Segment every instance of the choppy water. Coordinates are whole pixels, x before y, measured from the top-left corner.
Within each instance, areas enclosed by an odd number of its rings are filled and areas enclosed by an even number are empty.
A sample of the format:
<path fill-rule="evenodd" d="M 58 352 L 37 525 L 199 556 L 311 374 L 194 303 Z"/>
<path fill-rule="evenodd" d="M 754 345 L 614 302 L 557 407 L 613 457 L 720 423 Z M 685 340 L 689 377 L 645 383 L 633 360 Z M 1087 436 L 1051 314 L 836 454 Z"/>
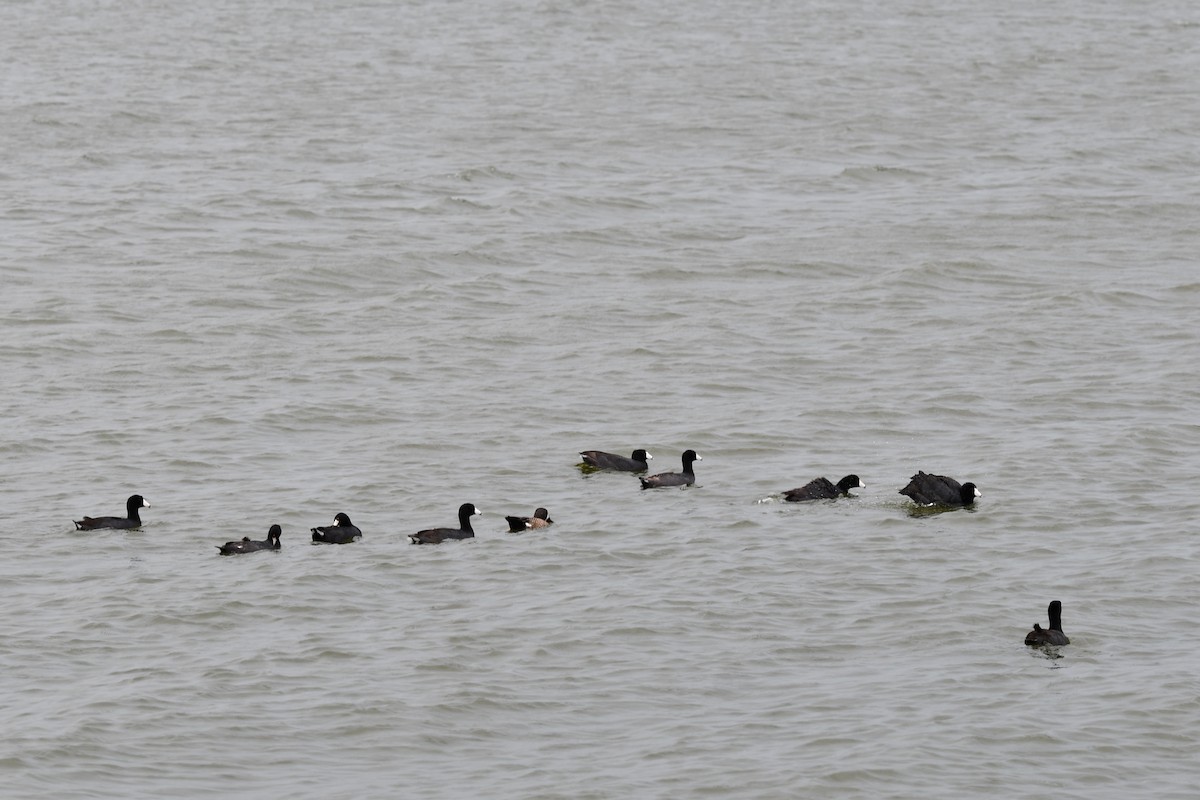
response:
<path fill-rule="evenodd" d="M 1197 591 L 1198 335 L 1200 13 L 1188 3 L 778 3 L 507 2 L 171 4 L 10 3 L 0 26 L 3 272 L 0 484 L 5 494 L 0 774 L 6 797 L 924 797 L 1189 798 L 1200 781 Z M 643 447 L 668 471 L 688 446 L 702 453 L 697 488 L 642 493 L 630 475 L 580 475 L 576 451 Z M 985 495 L 973 510 L 914 516 L 896 492 L 918 468 L 976 481 Z M 857 499 L 801 506 L 777 502 L 782 490 L 849 471 L 866 481 Z M 412 548 L 405 534 L 449 522 L 462 501 L 485 509 L 474 542 Z M 71 518 L 116 512 L 134 490 L 151 500 L 141 533 L 74 533 Z M 1052 659 L 1021 644 L 1050 599 L 1062 599 L 1072 644 Z M 284 526 L 282 552 L 221 559 L 213 546 L 275 524 Z M 366 533 L 351 547 L 310 547 L 306 531 L 345 510 Z M 551 532 L 507 535 L 502 517 L 545 505 L 557 523 Z"/>

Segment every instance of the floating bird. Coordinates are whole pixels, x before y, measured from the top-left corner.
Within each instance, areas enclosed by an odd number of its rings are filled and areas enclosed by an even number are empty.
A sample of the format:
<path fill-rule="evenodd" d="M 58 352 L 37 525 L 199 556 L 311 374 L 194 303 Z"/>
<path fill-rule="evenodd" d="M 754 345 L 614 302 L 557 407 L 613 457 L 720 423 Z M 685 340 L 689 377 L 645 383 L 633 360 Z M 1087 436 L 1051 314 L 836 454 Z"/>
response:
<path fill-rule="evenodd" d="M 654 457 L 643 449 L 637 449 L 632 452 L 631 458 L 596 450 L 581 451 L 580 455 L 584 458 L 581 466 L 596 470 L 607 470 L 637 472 L 645 472 L 648 468 L 648 461 Z"/>
<path fill-rule="evenodd" d="M 553 524 L 553 520 L 549 519 L 547 508 L 538 507 L 532 517 L 505 516 L 505 518 L 510 527 L 510 532 L 521 532 L 528 529 L 541 528 L 546 527 Z"/>
<path fill-rule="evenodd" d="M 474 538 L 474 532 L 469 519 L 474 515 L 481 515 L 481 511 L 471 503 L 463 503 L 458 510 L 459 528 L 439 528 L 422 530 L 415 534 L 409 536 L 411 544 L 436 544 L 448 540 Z"/>
<path fill-rule="evenodd" d="M 1038 623 L 1034 623 L 1033 628 L 1025 637 L 1025 644 L 1032 646 L 1051 646 L 1066 645 L 1070 643 L 1069 638 L 1063 633 L 1061 623 L 1061 601 L 1055 600 L 1050 603 L 1048 609 L 1049 629 L 1042 629 Z"/>
<path fill-rule="evenodd" d="M 362 537 L 362 532 L 357 526 L 353 525 L 347 514 L 339 512 L 335 517 L 333 526 L 315 527 L 311 529 L 313 543 L 321 543 L 342 544 L 351 542 Z"/>
<path fill-rule="evenodd" d="M 943 476 L 929 474 L 919 471 L 899 493 L 908 496 L 919 505 L 928 506 L 970 506 L 981 494 L 974 483 L 959 484 L 956 480 Z"/>
<path fill-rule="evenodd" d="M 106 516 L 102 517 L 92 517 L 84 516 L 82 520 L 74 521 L 77 530 L 120 529 L 131 529 L 141 527 L 139 508 L 149 508 L 150 504 L 140 495 L 135 494 L 129 497 L 126 504 L 127 517 Z"/>
<path fill-rule="evenodd" d="M 816 478 L 802 487 L 790 490 L 784 493 L 784 500 L 792 502 L 796 502 L 820 499 L 831 499 L 843 496 L 849 496 L 849 488 L 866 488 L 857 475 L 852 474 L 844 477 L 835 485 L 824 477 Z"/>
<path fill-rule="evenodd" d="M 221 555 L 230 555 L 280 549 L 281 526 L 275 524 L 270 527 L 266 540 L 260 541 L 254 541 L 245 536 L 241 541 L 230 541 L 223 545 L 217 546 Z"/>
<path fill-rule="evenodd" d="M 688 449 L 682 455 L 682 463 L 683 469 L 681 473 L 662 473 L 647 477 L 639 478 L 642 489 L 676 486 L 689 486 L 695 484 L 695 476 L 693 470 L 693 462 L 702 459 L 694 450 Z"/>

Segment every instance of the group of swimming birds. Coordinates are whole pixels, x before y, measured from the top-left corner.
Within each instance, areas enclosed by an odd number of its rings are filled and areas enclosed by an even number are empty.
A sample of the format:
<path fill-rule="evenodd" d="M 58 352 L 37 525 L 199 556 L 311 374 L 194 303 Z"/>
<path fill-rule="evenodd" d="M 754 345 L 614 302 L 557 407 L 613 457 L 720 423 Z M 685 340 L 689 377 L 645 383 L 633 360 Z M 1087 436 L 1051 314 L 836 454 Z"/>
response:
<path fill-rule="evenodd" d="M 921 507 L 970 507 L 981 494 L 973 482 L 960 483 L 952 478 L 918 471 L 899 493 L 908 497 Z M 635 473 L 648 472 L 648 461 L 653 457 L 643 449 L 635 449 L 629 458 L 603 451 L 591 450 L 579 452 L 583 460 L 578 466 L 584 473 L 604 470 Z M 849 489 L 865 487 L 857 475 L 851 474 L 834 483 L 821 476 L 802 486 L 782 493 L 785 501 L 800 502 L 849 496 Z M 428 528 L 408 536 L 412 544 L 435 544 L 450 540 L 474 538 L 470 518 L 483 513 L 471 503 L 463 503 L 458 510 L 459 528 Z M 85 517 L 75 522 L 76 530 L 135 529 L 141 526 L 140 509 L 151 507 L 142 496 L 135 494 L 127 499 L 126 516 Z M 703 460 L 693 449 L 687 449 L 682 455 L 682 472 L 666 472 L 639 478 L 642 489 L 691 486 L 695 484 L 694 462 Z M 1061 602 L 1056 600 L 1048 604 L 1049 628 L 1044 630 L 1037 622 L 1025 638 L 1025 644 L 1032 646 L 1058 646 L 1070 643 L 1061 626 Z M 311 528 L 312 543 L 345 544 L 361 538 L 362 532 L 345 513 L 337 513 L 333 525 Z M 217 546 L 221 556 L 280 549 L 281 526 L 271 525 L 265 540 L 255 541 L 248 537 Z M 546 508 L 537 508 L 531 517 L 505 516 L 511 533 L 553 525 Z"/>

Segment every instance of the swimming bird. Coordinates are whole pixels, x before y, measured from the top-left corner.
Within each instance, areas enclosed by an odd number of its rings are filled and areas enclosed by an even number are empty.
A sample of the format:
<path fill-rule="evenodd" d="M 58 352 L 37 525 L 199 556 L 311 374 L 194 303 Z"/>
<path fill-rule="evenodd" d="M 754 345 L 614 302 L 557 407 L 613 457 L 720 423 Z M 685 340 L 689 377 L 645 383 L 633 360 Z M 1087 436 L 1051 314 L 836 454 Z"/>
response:
<path fill-rule="evenodd" d="M 1025 644 L 1032 646 L 1051 646 L 1066 645 L 1070 643 L 1069 638 L 1063 633 L 1061 623 L 1061 601 L 1055 600 L 1050 603 L 1048 609 L 1049 629 L 1042 629 L 1038 623 L 1034 623 L 1033 630 L 1029 632 L 1025 638 Z"/>
<path fill-rule="evenodd" d="M 857 475 L 852 474 L 844 477 L 835 485 L 824 477 L 816 478 L 802 487 L 790 490 L 784 493 L 784 501 L 796 502 L 820 499 L 831 499 L 843 496 L 849 496 L 849 488 L 866 488 Z"/>
<path fill-rule="evenodd" d="M 919 505 L 928 506 L 970 506 L 981 494 L 974 483 L 965 483 L 960 485 L 958 481 L 948 477 L 929 474 L 919 471 L 899 493 L 908 496 Z"/>
<path fill-rule="evenodd" d="M 676 486 L 689 486 L 695 484 L 695 476 L 693 470 L 693 462 L 702 459 L 694 450 L 688 449 L 682 455 L 682 464 L 683 468 L 681 473 L 662 473 L 647 477 L 639 478 L 642 489 Z"/>
<path fill-rule="evenodd" d="M 439 528 L 422 530 L 415 534 L 409 536 L 411 544 L 436 544 L 448 540 L 474 538 L 474 532 L 469 519 L 474 515 L 481 515 L 481 511 L 471 503 L 464 503 L 459 507 L 458 516 L 460 525 L 458 529 L 448 528 Z"/>
<path fill-rule="evenodd" d="M 654 457 L 645 450 L 640 448 L 634 450 L 629 458 L 614 454 L 595 450 L 583 451 L 579 453 L 583 458 L 583 466 L 598 470 L 604 469 L 618 471 L 643 472 L 648 469 L 648 461 Z"/>
<path fill-rule="evenodd" d="M 313 543 L 321 543 L 342 544 L 351 542 L 362 537 L 362 532 L 357 526 L 353 525 L 349 517 L 344 513 L 338 513 L 335 517 L 333 526 L 315 527 L 311 529 Z"/>
<path fill-rule="evenodd" d="M 84 516 L 82 520 L 74 522 L 77 530 L 119 529 L 131 529 L 141 527 L 139 508 L 149 508 L 150 504 L 140 495 L 136 494 L 129 497 L 126 504 L 127 517 L 106 516 L 102 517 L 94 517 Z"/>
<path fill-rule="evenodd" d="M 230 555 L 280 549 L 281 525 L 275 524 L 270 527 L 266 540 L 260 541 L 254 541 L 245 536 L 241 541 L 230 541 L 223 545 L 217 546 L 221 555 Z"/>
<path fill-rule="evenodd" d="M 546 527 L 554 523 L 548 516 L 548 509 L 539 506 L 532 517 L 505 516 L 505 518 L 510 527 L 510 532 L 520 532 L 529 529 Z"/>

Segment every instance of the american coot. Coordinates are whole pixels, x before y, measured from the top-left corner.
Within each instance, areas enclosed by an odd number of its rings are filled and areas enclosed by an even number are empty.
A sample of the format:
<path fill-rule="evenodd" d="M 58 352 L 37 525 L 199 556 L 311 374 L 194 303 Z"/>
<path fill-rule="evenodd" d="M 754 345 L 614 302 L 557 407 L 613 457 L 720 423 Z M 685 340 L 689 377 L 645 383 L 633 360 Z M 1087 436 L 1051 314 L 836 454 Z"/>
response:
<path fill-rule="evenodd" d="M 693 470 L 693 462 L 702 459 L 694 450 L 688 449 L 682 455 L 682 464 L 683 468 L 681 473 L 662 473 L 647 477 L 639 478 L 642 489 L 676 486 L 689 486 L 695 484 L 695 476 Z"/>
<path fill-rule="evenodd" d="M 970 506 L 981 495 L 974 483 L 959 484 L 956 480 L 943 476 L 929 474 L 919 471 L 899 493 L 908 496 L 919 505 L 928 506 Z"/>
<path fill-rule="evenodd" d="M 632 452 L 631 458 L 596 450 L 583 451 L 579 452 L 583 459 L 583 463 L 579 466 L 593 470 L 608 470 L 634 472 L 645 472 L 648 468 L 648 460 L 653 458 L 645 449 L 637 449 Z"/>
<path fill-rule="evenodd" d="M 835 485 L 824 477 L 816 478 L 802 487 L 790 490 L 784 493 L 784 500 L 792 502 L 796 502 L 821 499 L 831 499 L 843 496 L 849 496 L 849 488 L 866 488 L 857 475 L 852 474 L 844 477 Z"/>
<path fill-rule="evenodd" d="M 280 549 L 281 525 L 275 524 L 270 527 L 266 540 L 260 541 L 254 541 L 245 536 L 242 541 L 232 541 L 218 547 L 220 555 L 230 555 Z"/>
<path fill-rule="evenodd" d="M 469 519 L 474 515 L 481 515 L 481 511 L 471 503 L 464 503 L 459 507 L 458 514 L 460 524 L 458 529 L 448 528 L 439 528 L 422 530 L 415 534 L 409 536 L 411 544 L 436 544 L 446 540 L 474 538 L 474 532 Z"/>
<path fill-rule="evenodd" d="M 1025 639 L 1025 644 L 1032 646 L 1048 646 L 1066 645 L 1070 643 L 1069 638 L 1062 632 L 1061 617 L 1061 602 L 1056 600 L 1050 603 L 1048 608 L 1049 624 L 1049 629 L 1042 629 L 1038 623 L 1033 624 L 1033 630 L 1028 633 Z"/>
<path fill-rule="evenodd" d="M 509 525 L 511 532 L 520 532 L 529 529 L 546 527 L 554 523 L 548 516 L 548 509 L 539 506 L 531 517 L 506 516 L 506 520 Z"/>
<path fill-rule="evenodd" d="M 84 516 L 82 520 L 74 521 L 77 530 L 120 529 L 140 528 L 141 522 L 139 508 L 149 508 L 150 504 L 140 495 L 135 494 L 129 497 L 126 504 L 127 512 L 127 517 L 117 517 L 113 516 L 93 517 Z"/>
<path fill-rule="evenodd" d="M 351 542 L 362 537 L 362 532 L 357 526 L 353 525 L 347 514 L 339 512 L 335 517 L 333 526 L 315 527 L 311 529 L 313 543 L 321 543 L 342 544 Z"/>

